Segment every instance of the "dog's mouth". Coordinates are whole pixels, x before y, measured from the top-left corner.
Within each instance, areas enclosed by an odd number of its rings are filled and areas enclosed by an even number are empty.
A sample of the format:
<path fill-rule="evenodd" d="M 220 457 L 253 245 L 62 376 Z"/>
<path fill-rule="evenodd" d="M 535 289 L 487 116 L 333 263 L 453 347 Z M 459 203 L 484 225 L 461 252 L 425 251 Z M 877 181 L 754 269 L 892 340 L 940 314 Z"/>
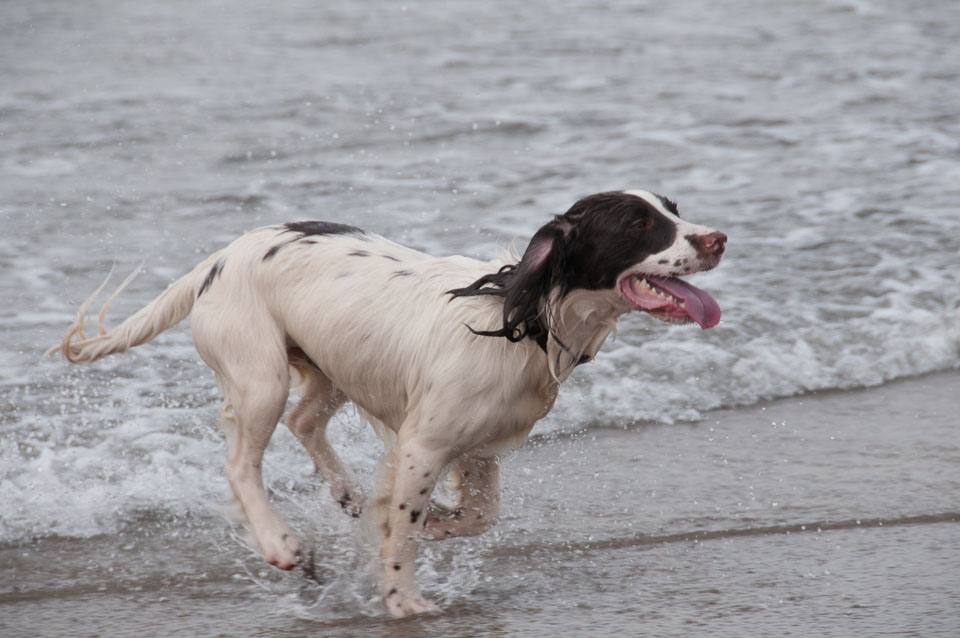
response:
<path fill-rule="evenodd" d="M 700 325 L 702 329 L 712 328 L 719 322 L 721 315 L 720 307 L 710 294 L 678 278 L 641 274 L 628 275 L 620 280 L 619 287 L 621 294 L 639 309 L 648 313 L 661 320 L 673 323 L 688 323 L 692 321 Z"/>

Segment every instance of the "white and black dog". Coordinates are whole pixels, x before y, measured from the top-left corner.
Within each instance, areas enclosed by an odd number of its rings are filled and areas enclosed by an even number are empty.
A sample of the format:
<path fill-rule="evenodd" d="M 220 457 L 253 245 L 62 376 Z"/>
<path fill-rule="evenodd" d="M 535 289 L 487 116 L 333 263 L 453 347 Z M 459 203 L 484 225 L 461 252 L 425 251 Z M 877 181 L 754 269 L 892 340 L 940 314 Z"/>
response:
<path fill-rule="evenodd" d="M 70 362 L 85 364 L 143 343 L 192 314 L 193 342 L 225 395 L 221 419 L 229 444 L 225 473 L 266 561 L 282 569 L 291 569 L 303 559 L 298 539 L 268 501 L 261 478 L 262 454 L 285 408 L 292 377 L 302 379 L 302 399 L 288 416 L 287 425 L 306 448 L 340 505 L 357 516 L 363 500 L 349 470 L 341 463 L 325 439 L 325 424 L 340 406 L 350 400 L 392 445 L 382 461 L 372 514 L 379 537 L 384 601 L 392 615 L 401 616 L 437 609 L 421 595 L 413 576 L 419 540 L 478 534 L 498 519 L 499 457 L 524 442 L 536 422 L 551 410 L 560 384 L 577 365 L 592 360 L 622 314 L 636 309 L 673 323 L 695 322 L 705 329 L 718 324 L 721 310 L 711 296 L 677 277 L 716 267 L 725 249 L 725 234 L 681 220 L 674 202 L 661 196 L 640 190 L 597 194 L 584 198 L 537 230 L 521 258 L 480 261 L 460 256 L 435 258 L 348 225 L 322 222 L 296 222 L 254 230 L 214 254 L 113 330 L 104 331 L 102 309 L 99 336 L 84 336 L 84 313 L 100 289 L 81 306 L 59 349 Z M 447 474 L 459 488 L 460 502 L 455 511 L 430 503 L 435 484 Z"/>

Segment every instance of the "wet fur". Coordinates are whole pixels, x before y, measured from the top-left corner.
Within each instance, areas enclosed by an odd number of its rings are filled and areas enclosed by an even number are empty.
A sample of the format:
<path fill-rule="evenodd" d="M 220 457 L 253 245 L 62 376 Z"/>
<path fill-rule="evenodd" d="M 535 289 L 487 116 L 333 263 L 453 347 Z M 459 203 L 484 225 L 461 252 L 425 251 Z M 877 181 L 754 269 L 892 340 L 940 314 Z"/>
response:
<path fill-rule="evenodd" d="M 534 424 L 551 410 L 560 384 L 577 365 L 593 358 L 621 315 L 634 308 L 617 292 L 616 279 L 632 267 L 676 275 L 714 267 L 720 256 L 707 254 L 697 241 L 715 231 L 681 221 L 670 201 L 643 191 L 604 193 L 584 199 L 537 231 L 521 259 L 477 260 L 459 256 L 435 258 L 343 224 L 300 222 L 254 230 L 206 259 L 141 310 L 109 332 L 103 326 L 106 304 L 100 314 L 100 335 L 84 335 L 84 313 L 94 297 L 84 302 L 58 350 L 71 362 L 84 363 L 139 345 L 192 314 L 192 333 L 198 352 L 213 372 L 225 398 L 220 418 L 230 444 L 225 472 L 266 561 L 287 570 L 304 560 L 297 538 L 270 503 L 263 488 L 260 466 L 264 449 L 283 412 L 294 372 L 302 381 L 302 397 L 286 421 L 328 483 L 334 499 L 350 514 L 359 515 L 364 499 L 354 479 L 326 441 L 324 426 L 342 404 L 351 400 L 392 445 L 382 461 L 371 516 L 380 538 L 384 598 L 390 613 L 400 616 L 436 609 L 420 592 L 413 578 L 417 546 L 422 536 L 436 539 L 480 533 L 496 521 L 499 509 L 499 457 L 524 442 Z M 444 510 L 429 501 L 436 484 L 447 472 L 456 479 L 461 499 L 456 510 Z"/>

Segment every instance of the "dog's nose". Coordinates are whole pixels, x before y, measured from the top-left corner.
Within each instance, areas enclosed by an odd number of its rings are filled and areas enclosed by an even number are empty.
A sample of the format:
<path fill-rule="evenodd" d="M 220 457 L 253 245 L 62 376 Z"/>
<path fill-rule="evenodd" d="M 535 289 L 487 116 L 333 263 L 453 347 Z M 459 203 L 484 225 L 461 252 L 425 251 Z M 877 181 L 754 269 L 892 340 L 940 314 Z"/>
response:
<path fill-rule="evenodd" d="M 726 235 L 718 231 L 713 231 L 709 233 L 701 235 L 687 235 L 686 238 L 695 249 L 701 257 L 718 257 L 722 255 L 724 251 L 727 239 Z"/>
<path fill-rule="evenodd" d="M 723 232 L 715 231 L 702 237 L 702 251 L 710 255 L 720 256 L 724 251 L 727 240 L 727 237 Z"/>

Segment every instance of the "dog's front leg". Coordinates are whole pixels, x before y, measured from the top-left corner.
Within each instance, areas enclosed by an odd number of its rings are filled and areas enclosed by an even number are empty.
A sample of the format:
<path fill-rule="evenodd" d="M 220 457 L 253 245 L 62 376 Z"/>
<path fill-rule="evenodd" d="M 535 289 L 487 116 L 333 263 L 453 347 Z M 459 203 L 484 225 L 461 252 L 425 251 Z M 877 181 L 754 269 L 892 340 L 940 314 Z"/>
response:
<path fill-rule="evenodd" d="M 393 488 L 387 515 L 387 525 L 382 529 L 381 556 L 383 563 L 384 577 L 383 582 L 385 603 L 391 614 L 397 617 L 438 610 L 437 606 L 423 597 L 415 581 L 415 560 L 421 534 L 426 521 L 430 496 L 441 472 L 450 459 L 450 455 L 445 451 L 431 450 L 415 440 L 401 440 L 394 451 L 396 463 Z"/>

